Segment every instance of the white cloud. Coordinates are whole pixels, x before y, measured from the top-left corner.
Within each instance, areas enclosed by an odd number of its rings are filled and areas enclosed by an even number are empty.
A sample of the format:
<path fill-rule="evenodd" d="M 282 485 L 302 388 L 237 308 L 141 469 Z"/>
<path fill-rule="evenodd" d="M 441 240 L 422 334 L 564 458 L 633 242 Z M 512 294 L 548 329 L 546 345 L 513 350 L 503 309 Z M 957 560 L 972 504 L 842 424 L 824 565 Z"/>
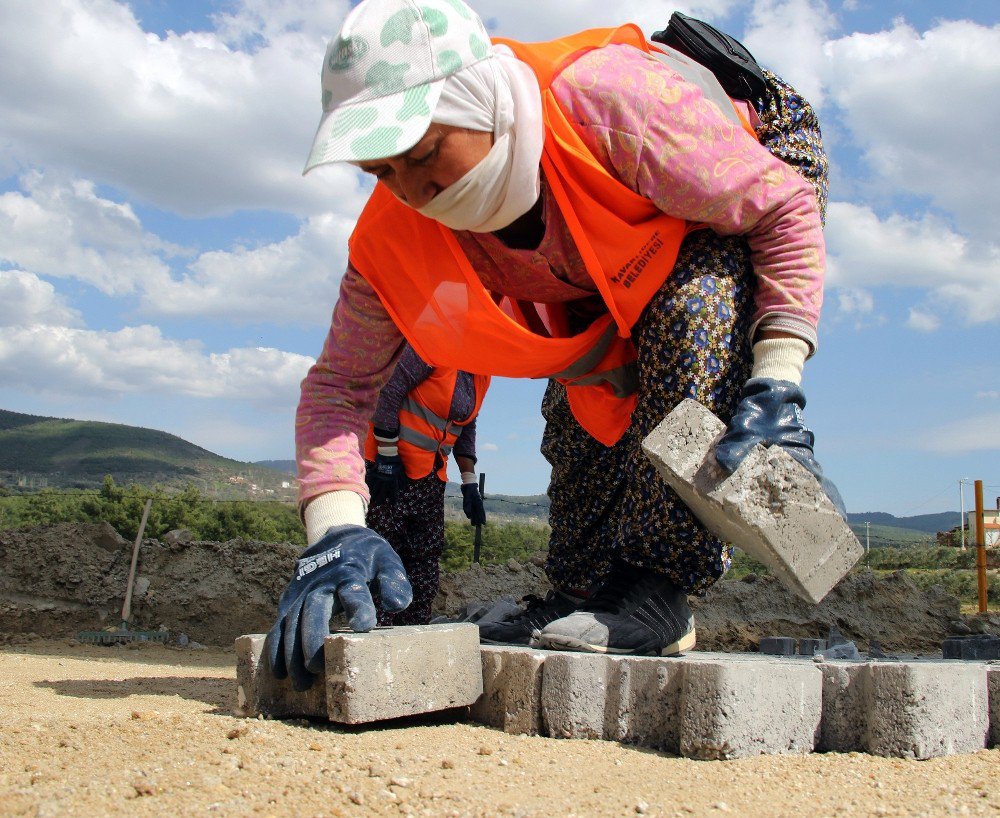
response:
<path fill-rule="evenodd" d="M 223 353 L 205 353 L 200 342 L 167 340 L 155 326 L 130 327 L 116 332 L 100 332 L 69 328 L 32 326 L 0 328 L 0 378 L 7 388 L 19 388 L 38 393 L 104 395 L 112 398 L 120 394 L 139 393 L 200 398 L 225 398 L 240 403 L 285 404 L 297 400 L 299 383 L 313 361 L 309 357 L 267 348 L 231 349 Z"/>
<path fill-rule="evenodd" d="M 827 35 L 835 28 L 835 20 L 824 3 L 811 0 L 760 0 L 754 4 L 747 33 L 741 39 L 760 64 L 772 70 L 788 82 L 816 108 L 821 108 L 825 99 L 824 80 L 827 70 L 823 49 Z"/>
<path fill-rule="evenodd" d="M 0 30 L 5 31 L 4 57 L 0 64 L 0 136 L 8 169 L 19 166 L 62 170 L 97 180 L 161 208 L 189 216 L 225 213 L 240 209 L 277 209 L 302 215 L 329 208 L 329 178 L 300 176 L 319 115 L 319 66 L 327 36 L 291 29 L 279 32 L 251 53 L 230 48 L 219 34 L 202 32 L 160 37 L 143 31 L 128 6 L 109 0 L 12 0 L 0 4 Z M 332 171 L 337 184 L 349 189 L 357 187 L 356 172 L 342 168 Z"/>
<path fill-rule="evenodd" d="M 942 454 L 958 454 L 996 450 L 1000 450 L 1000 413 L 990 413 L 965 418 L 937 428 L 915 437 L 917 449 Z"/>
<path fill-rule="evenodd" d="M 907 326 L 918 331 L 925 332 L 931 332 L 936 330 L 940 327 L 941 321 L 937 316 L 930 313 L 913 308 L 911 308 L 907 322 Z"/>
<path fill-rule="evenodd" d="M 887 286 L 928 289 L 937 303 L 955 310 L 965 324 L 979 324 L 995 321 L 1000 315 L 1000 287 L 995 286 L 1000 277 L 1000 247 L 994 245 L 983 252 L 940 219 L 932 215 L 910 218 L 894 213 L 882 219 L 869 207 L 845 202 L 831 202 L 826 233 L 829 258 L 829 285 L 842 288 Z"/>
<path fill-rule="evenodd" d="M 981 391 L 976 393 L 976 398 L 1000 399 L 1000 391 L 996 390 L 988 390 L 986 391 Z"/>
<path fill-rule="evenodd" d="M 96 195 L 93 182 L 82 180 L 60 183 L 33 171 L 21 178 L 23 193 L 13 191 L 0 195 L 0 259 L 41 275 L 82 280 L 110 296 L 132 293 L 139 281 L 151 283 L 167 275 L 168 267 L 159 256 L 177 254 L 180 250 L 144 230 L 130 205 L 117 203 Z"/>
<path fill-rule="evenodd" d="M 493 443 L 485 443 L 481 444 L 477 444 L 480 451 L 496 452 L 500 450 L 500 448 L 497 444 Z"/>
<path fill-rule="evenodd" d="M 55 292 L 55 288 L 49 283 L 28 272 L 16 270 L 0 270 L 0 327 L 63 326 L 74 326 L 81 323 L 81 317 L 79 313 L 65 304 L 64 299 Z"/>
<path fill-rule="evenodd" d="M 881 198 L 903 192 L 920 196 L 956 217 L 965 231 L 984 244 L 995 240 L 995 214 L 1000 208 L 1000 159 L 994 148 L 994 135 L 1000 128 L 1000 107 L 994 103 L 1000 82 L 1000 24 L 989 27 L 966 21 L 943 21 L 922 33 L 898 19 L 890 30 L 871 34 L 855 33 L 826 44 L 826 90 L 843 113 L 843 121 L 872 171 L 869 195 Z"/>
<path fill-rule="evenodd" d="M 160 281 L 156 287 L 145 288 L 142 307 L 148 314 L 211 317 L 237 322 L 293 323 L 323 325 L 328 324 L 331 309 L 337 298 L 339 283 L 346 265 L 347 239 L 353 227 L 353 220 L 332 214 L 310 218 L 295 236 L 255 248 L 236 247 L 230 250 L 205 252 L 191 263 L 184 277 Z"/>

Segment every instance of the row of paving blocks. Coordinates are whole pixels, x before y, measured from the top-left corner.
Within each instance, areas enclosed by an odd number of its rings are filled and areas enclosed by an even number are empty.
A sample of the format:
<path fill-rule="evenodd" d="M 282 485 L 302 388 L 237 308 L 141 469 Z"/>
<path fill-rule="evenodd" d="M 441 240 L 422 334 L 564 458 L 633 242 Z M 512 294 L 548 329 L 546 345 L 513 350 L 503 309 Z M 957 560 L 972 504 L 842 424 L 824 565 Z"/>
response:
<path fill-rule="evenodd" d="M 303 717 L 349 724 L 359 724 L 461 707 L 457 715 L 515 734 L 616 741 L 697 759 L 737 758 L 761 754 L 859 751 L 880 756 L 924 758 L 969 752 L 1000 745 L 1000 663 L 917 659 L 908 661 L 817 661 L 817 657 L 691 652 L 676 658 L 630 657 L 480 645 L 475 624 L 446 624 L 378 629 L 368 634 L 336 633 L 325 644 L 326 670 L 308 692 L 296 693 L 288 680 L 275 681 L 262 661 L 263 635 L 244 636 L 236 641 L 239 715 L 279 718 Z"/>

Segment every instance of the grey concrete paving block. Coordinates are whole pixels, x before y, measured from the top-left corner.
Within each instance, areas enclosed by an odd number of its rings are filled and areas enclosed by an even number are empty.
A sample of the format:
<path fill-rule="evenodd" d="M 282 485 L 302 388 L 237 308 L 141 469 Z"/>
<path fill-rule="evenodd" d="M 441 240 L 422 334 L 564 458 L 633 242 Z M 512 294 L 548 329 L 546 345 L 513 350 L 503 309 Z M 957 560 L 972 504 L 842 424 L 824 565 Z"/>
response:
<path fill-rule="evenodd" d="M 542 721 L 545 734 L 553 737 L 599 739 L 618 741 L 677 753 L 679 745 L 680 702 L 684 660 L 680 658 L 633 657 L 567 652 L 549 652 L 546 657 L 542 677 Z"/>
<path fill-rule="evenodd" d="M 715 443 L 725 430 L 725 425 L 700 403 L 689 399 L 681 402 L 644 440 L 641 446 L 661 475 L 710 531 L 766 565 L 791 590 L 812 603 L 819 602 L 864 553 L 859 541 L 814 478 L 805 468 L 779 447 L 755 448 L 732 475 L 727 475 L 714 458 Z"/>
<path fill-rule="evenodd" d="M 797 651 L 799 655 L 810 656 L 827 649 L 827 641 L 823 639 L 811 638 L 801 638 L 798 643 L 798 649 Z"/>
<path fill-rule="evenodd" d="M 818 748 L 827 751 L 859 751 L 881 756 L 923 759 L 983 749 L 987 744 L 989 729 L 986 665 L 949 662 L 862 663 L 830 662 L 817 664 L 823 676 L 823 717 Z"/>
<path fill-rule="evenodd" d="M 994 747 L 1000 747 L 1000 665 L 987 665 L 988 693 L 991 729 L 990 734 L 990 744 Z"/>
<path fill-rule="evenodd" d="M 796 640 L 790 637 L 772 636 L 760 638 L 758 649 L 761 654 L 772 655 L 788 656 L 796 654 Z"/>
<path fill-rule="evenodd" d="M 547 652 L 529 648 L 483 645 L 481 649 L 483 692 L 479 699 L 471 706 L 470 715 L 473 720 L 489 726 L 496 727 L 508 733 L 535 735 L 540 733 L 542 728 L 541 706 L 543 665 Z"/>
<path fill-rule="evenodd" d="M 995 660 L 1000 659 L 1000 637 L 993 636 L 988 634 L 979 634 L 964 636 L 950 636 L 944 639 L 942 643 L 943 658 L 948 659 L 975 660 Z"/>
<path fill-rule="evenodd" d="M 483 685 L 478 626 L 470 623 L 450 623 L 444 624 L 380 628 L 367 633 L 339 632 L 328 637 L 324 643 L 328 718 L 336 722 L 357 724 L 471 705 L 482 695 Z"/>
<path fill-rule="evenodd" d="M 700 759 L 728 759 L 764 754 L 811 753 L 819 736 L 822 710 L 822 676 L 813 662 L 794 659 L 763 659 L 759 661 L 733 661 L 726 659 L 685 662 L 681 708 L 680 755 Z"/>
<path fill-rule="evenodd" d="M 239 636 L 235 641 L 235 649 L 237 660 L 237 698 L 236 715 L 251 717 L 260 715 L 276 718 L 287 718 L 298 717 L 327 719 L 327 705 L 325 685 L 320 678 L 308 691 L 298 692 L 293 689 L 290 679 L 278 680 L 272 676 L 263 656 L 265 634 Z"/>

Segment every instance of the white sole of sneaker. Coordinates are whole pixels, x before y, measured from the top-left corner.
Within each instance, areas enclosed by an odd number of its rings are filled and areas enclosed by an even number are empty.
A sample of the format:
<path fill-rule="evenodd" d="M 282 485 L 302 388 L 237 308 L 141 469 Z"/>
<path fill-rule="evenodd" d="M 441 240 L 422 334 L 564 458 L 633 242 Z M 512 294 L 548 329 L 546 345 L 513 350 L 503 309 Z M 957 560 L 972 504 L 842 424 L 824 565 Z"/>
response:
<path fill-rule="evenodd" d="M 599 645 L 594 645 L 572 637 L 559 635 L 539 634 L 537 647 L 544 649 L 623 655 L 630 655 L 629 651 L 611 648 Z M 677 641 L 664 647 L 658 655 L 667 657 L 678 655 L 685 651 L 692 650 L 696 644 L 696 631 L 692 630 Z"/>

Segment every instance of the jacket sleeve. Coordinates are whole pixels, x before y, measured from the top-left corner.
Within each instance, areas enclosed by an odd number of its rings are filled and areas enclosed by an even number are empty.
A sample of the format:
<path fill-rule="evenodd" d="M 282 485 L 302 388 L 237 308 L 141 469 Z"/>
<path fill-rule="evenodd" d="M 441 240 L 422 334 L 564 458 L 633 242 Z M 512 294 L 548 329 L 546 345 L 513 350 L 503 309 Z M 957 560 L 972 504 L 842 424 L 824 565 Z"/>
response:
<path fill-rule="evenodd" d="M 296 455 L 298 471 L 300 508 L 317 495 L 341 489 L 353 490 L 368 501 L 369 495 L 364 478 L 363 444 L 379 391 L 390 376 L 404 340 L 372 289 L 350 265 L 341 282 L 339 298 L 334 308 L 331 324 L 321 354 L 302 382 L 296 417 Z"/>
<path fill-rule="evenodd" d="M 434 369 L 421 359 L 408 343 L 402 352 L 390 378 L 380 392 L 372 420 L 375 428 L 395 435 L 399 428 L 399 413 L 405 399 L 410 392 L 430 376 Z"/>

